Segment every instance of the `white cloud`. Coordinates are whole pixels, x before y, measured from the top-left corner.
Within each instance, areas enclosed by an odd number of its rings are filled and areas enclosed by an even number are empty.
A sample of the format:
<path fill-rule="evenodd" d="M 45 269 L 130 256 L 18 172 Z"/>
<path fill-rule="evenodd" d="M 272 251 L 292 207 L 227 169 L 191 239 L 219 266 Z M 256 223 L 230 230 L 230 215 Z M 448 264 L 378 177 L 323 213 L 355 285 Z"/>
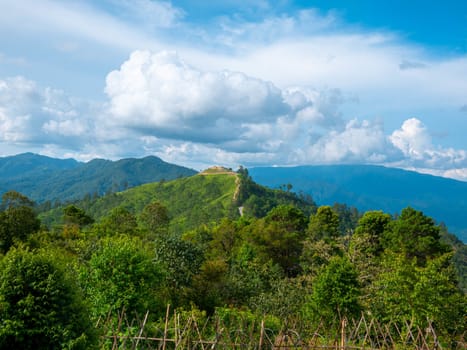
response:
<path fill-rule="evenodd" d="M 70 98 L 62 91 L 49 88 L 41 88 L 34 82 L 21 77 L 0 80 L 0 142 L 6 142 L 29 145 L 51 142 L 58 142 L 64 145 L 78 141 L 68 136 L 85 137 L 90 137 L 90 122 L 81 114 L 88 108 L 85 104 Z"/>
<path fill-rule="evenodd" d="M 414 159 L 423 159 L 425 154 L 431 147 L 431 137 L 421 121 L 415 118 L 412 118 L 405 121 L 404 122 L 399 130 L 394 131 L 390 137 L 390 139 L 394 146 L 401 150 L 405 156 Z"/>
<path fill-rule="evenodd" d="M 295 37 L 298 33 L 300 36 L 313 35 L 331 29 L 337 25 L 339 21 L 336 15 L 332 12 L 325 14 L 321 14 L 315 9 L 307 9 L 299 11 L 293 15 L 283 14 L 279 16 L 270 16 L 255 22 L 242 21 L 238 16 L 232 17 L 222 17 L 219 21 L 220 33 L 211 39 L 220 45 L 230 47 L 237 51 L 238 50 L 252 49 L 255 45 L 276 42 L 288 37 Z"/>
<path fill-rule="evenodd" d="M 142 130 L 148 134 L 160 137 L 217 143 L 240 139 L 247 136 L 254 124 L 273 123 L 280 116 L 288 113 L 293 109 L 284 99 L 282 91 L 269 82 L 250 77 L 240 72 L 223 71 L 217 72 L 205 72 L 190 66 L 172 52 L 153 53 L 146 51 L 135 51 L 119 70 L 111 72 L 107 77 L 106 92 L 110 99 L 110 111 L 116 123 L 129 128 Z"/>
<path fill-rule="evenodd" d="M 351 120 L 346 125 L 344 130 L 340 131 L 336 130 L 332 130 L 328 133 L 319 137 L 315 142 L 312 141 L 307 149 L 299 155 L 298 163 L 354 163 L 358 162 L 381 163 L 387 159 L 388 148 L 386 143 L 382 124 L 375 122 Z"/>
<path fill-rule="evenodd" d="M 246 164 L 284 164 L 350 162 L 384 162 L 387 158 L 385 151 L 387 143 L 381 123 L 353 120 L 346 123 L 339 110 L 345 99 L 340 90 L 332 89 L 321 91 L 299 88 L 279 89 L 271 83 L 236 72 L 224 71 L 217 72 L 203 71 L 187 64 L 177 54 L 170 52 L 153 53 L 146 51 L 135 51 L 119 70 L 110 73 L 107 78 L 106 92 L 110 100 L 109 118 L 115 125 L 138 132 L 147 141 L 153 140 L 153 150 L 173 159 L 175 154 L 183 159 L 190 150 L 195 158 L 204 152 L 212 161 L 220 153 L 223 160 L 242 160 Z M 170 146 L 160 148 L 161 140 L 168 142 Z"/>
<path fill-rule="evenodd" d="M 416 118 L 412 118 L 405 121 L 402 125 L 400 129 L 394 131 L 389 138 L 393 145 L 403 153 L 405 157 L 401 164 L 408 164 L 420 168 L 427 168 L 443 170 L 449 169 L 453 170 L 467 166 L 467 151 L 441 147 L 433 145 L 430 133 L 420 120 Z M 452 174 L 456 174 L 455 170 Z"/>

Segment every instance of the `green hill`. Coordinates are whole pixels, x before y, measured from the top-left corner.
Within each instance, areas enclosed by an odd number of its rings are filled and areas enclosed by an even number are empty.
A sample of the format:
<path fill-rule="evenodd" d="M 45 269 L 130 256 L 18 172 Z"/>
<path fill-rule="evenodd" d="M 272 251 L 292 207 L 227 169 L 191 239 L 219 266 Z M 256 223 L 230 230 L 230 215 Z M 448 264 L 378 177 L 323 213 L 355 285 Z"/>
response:
<path fill-rule="evenodd" d="M 200 225 L 218 221 L 223 217 L 238 218 L 242 214 L 248 216 L 263 216 L 271 209 L 280 204 L 293 204 L 302 209 L 308 214 L 314 209 L 314 204 L 311 198 L 301 198 L 293 193 L 280 190 L 272 190 L 254 183 L 248 176 L 230 171 L 217 171 L 210 169 L 197 175 L 169 181 L 163 181 L 141 185 L 122 192 L 113 193 L 97 199 L 77 202 L 77 206 L 82 208 L 97 221 L 109 214 L 113 208 L 122 207 L 137 215 L 141 213 L 145 206 L 152 202 L 157 201 L 167 207 L 171 221 L 170 230 L 179 232 L 196 227 Z M 41 215 L 42 222 L 49 226 L 60 223 L 63 208 L 59 207 Z"/>

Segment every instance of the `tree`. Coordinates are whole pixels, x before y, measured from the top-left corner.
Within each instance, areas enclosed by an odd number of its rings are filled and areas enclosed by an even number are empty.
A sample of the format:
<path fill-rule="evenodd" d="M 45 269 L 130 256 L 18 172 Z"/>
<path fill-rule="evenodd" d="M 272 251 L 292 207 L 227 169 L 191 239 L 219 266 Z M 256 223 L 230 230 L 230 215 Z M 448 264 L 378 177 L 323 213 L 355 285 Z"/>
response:
<path fill-rule="evenodd" d="M 138 227 L 137 223 L 136 216 L 124 207 L 119 207 L 112 209 L 108 215 L 102 219 L 98 227 L 99 230 L 108 235 L 128 234 L 132 234 L 136 232 Z"/>
<path fill-rule="evenodd" d="M 451 262 L 452 254 L 448 253 L 434 258 L 429 258 L 426 262 L 426 266 L 418 266 L 416 257 L 408 258 L 405 254 L 389 252 L 383 262 L 383 271 L 375 281 L 375 294 L 371 296 L 372 300 L 372 313 L 378 318 L 384 321 L 393 322 L 402 326 L 407 320 L 420 327 L 425 327 L 428 321 L 433 322 L 439 336 L 443 335 L 451 339 L 465 331 L 465 316 L 467 312 L 467 305 L 465 296 L 458 288 L 456 275 Z"/>
<path fill-rule="evenodd" d="M 315 279 L 312 287 L 313 291 L 310 300 L 305 306 L 307 310 L 308 314 L 315 315 L 311 318 L 322 317 L 327 322 L 332 322 L 335 316 L 351 318 L 358 316 L 361 310 L 359 299 L 361 293 L 359 284 L 357 271 L 347 258 L 343 257 L 333 257 L 325 268 L 324 267 Z"/>
<path fill-rule="evenodd" d="M 360 217 L 360 213 L 358 211 L 355 207 L 350 207 L 345 204 L 335 203 L 332 208 L 339 218 L 339 227 L 340 235 L 346 235 L 351 234 L 354 230 L 358 222 Z"/>
<path fill-rule="evenodd" d="M 363 251 L 374 256 L 381 254 L 384 250 L 382 242 L 386 233 L 390 229 L 391 218 L 389 214 L 386 214 L 381 211 L 367 211 L 360 219 L 351 240 L 351 245 L 360 243 L 355 249 L 361 252 Z"/>
<path fill-rule="evenodd" d="M 140 216 L 140 220 L 142 224 L 142 226 L 150 232 L 157 235 L 166 234 L 168 233 L 168 231 L 170 220 L 169 214 L 167 209 L 164 205 L 159 202 L 155 201 L 145 206 Z"/>
<path fill-rule="evenodd" d="M 86 296 L 90 301 L 93 308 L 93 314 L 96 318 L 108 313 L 111 308 L 119 310 L 124 307 L 129 312 L 143 313 L 149 309 L 159 311 L 160 306 L 156 293 L 161 286 L 163 279 L 162 269 L 154 261 L 154 255 L 143 243 L 139 238 L 122 235 L 118 237 L 107 237 L 101 240 L 98 247 L 91 257 L 88 265 L 82 269 L 80 277 L 82 283 L 85 288 Z"/>
<path fill-rule="evenodd" d="M 94 222 L 94 220 L 82 209 L 74 205 L 69 205 L 63 209 L 63 221 L 64 221 L 66 225 L 76 225 L 81 228 Z"/>
<path fill-rule="evenodd" d="M 83 302 L 81 291 L 73 275 L 66 269 L 64 264 L 55 256 L 49 252 L 40 251 L 36 253 L 20 249 L 11 249 L 5 256 L 0 264 L 0 324 L 0 349 L 29 349 L 33 350 L 50 349 L 91 349 L 95 347 L 95 338 L 87 307 Z"/>
<path fill-rule="evenodd" d="M 344 251 L 344 246 L 341 241 L 340 237 L 340 223 L 338 214 L 329 206 L 320 206 L 315 214 L 311 214 L 307 232 L 307 236 L 303 243 L 303 248 L 300 260 L 301 265 L 304 271 L 313 275 L 317 273 L 322 266 L 327 265 L 330 260 L 333 256 L 342 255 Z"/>
<path fill-rule="evenodd" d="M 165 277 L 169 296 L 172 305 L 177 306 L 182 304 L 189 291 L 188 290 L 192 282 L 193 276 L 198 273 L 201 266 L 204 260 L 204 252 L 196 245 L 193 242 L 173 236 L 156 239 L 155 256 L 155 260 L 163 269 L 166 272 Z"/>
<path fill-rule="evenodd" d="M 252 225 L 252 240 L 272 261 L 280 265 L 287 276 L 291 277 L 296 275 L 300 272 L 299 259 L 302 249 L 302 242 L 307 221 L 303 213 L 298 209 L 289 205 L 279 205 L 270 211 L 265 218 L 257 221 Z"/>
<path fill-rule="evenodd" d="M 13 208 L 24 207 L 22 206 L 28 207 L 32 207 L 34 206 L 34 202 L 27 197 L 20 193 L 12 190 L 5 193 L 4 193 L 2 197 L 2 201 L 0 205 L 0 209 L 3 210 L 7 210 Z"/>
<path fill-rule="evenodd" d="M 0 214 L 0 252 L 6 253 L 14 243 L 16 241 L 25 241 L 29 235 L 37 231 L 40 227 L 40 222 L 38 219 L 33 207 L 33 202 L 25 196 L 15 191 L 9 191 L 2 196 L 2 201 L 0 206 L 3 210 Z"/>
<path fill-rule="evenodd" d="M 436 226 L 433 219 L 410 207 L 403 209 L 400 216 L 393 223 L 391 229 L 386 233 L 384 242 L 386 247 L 396 252 L 404 253 L 408 259 L 415 257 L 418 265 L 423 266 L 428 258 L 432 257 L 439 256 L 449 251 L 448 246 L 440 243 L 440 227 Z"/>
<path fill-rule="evenodd" d="M 311 215 L 309 224 L 308 229 L 308 233 L 311 239 L 315 240 L 319 240 L 323 239 L 327 241 L 334 240 L 340 236 L 339 223 L 339 217 L 337 213 L 329 206 L 320 206 L 315 214 Z"/>
<path fill-rule="evenodd" d="M 387 232 L 390 228 L 391 220 L 391 216 L 380 211 L 367 211 L 360 219 L 354 233 L 350 238 L 349 251 L 349 255 L 351 260 L 355 265 L 360 274 L 359 280 L 365 288 L 370 287 L 372 282 L 379 272 L 380 258 L 384 251 L 383 244 L 383 240 Z"/>

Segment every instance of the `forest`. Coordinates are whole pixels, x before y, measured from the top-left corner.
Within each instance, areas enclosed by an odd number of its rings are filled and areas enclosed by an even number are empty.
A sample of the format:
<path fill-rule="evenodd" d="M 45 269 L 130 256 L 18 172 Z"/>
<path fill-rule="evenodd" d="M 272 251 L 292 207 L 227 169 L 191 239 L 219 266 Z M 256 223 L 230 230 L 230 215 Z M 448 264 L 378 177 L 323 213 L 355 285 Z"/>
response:
<path fill-rule="evenodd" d="M 429 325 L 435 329 L 440 348 L 462 348 L 465 344 L 467 305 L 466 293 L 467 255 L 466 246 L 424 213 L 408 206 L 395 216 L 379 211 L 360 212 L 344 204 L 318 206 L 310 196 L 293 193 L 287 184 L 275 190 L 255 184 L 244 167 L 235 172 L 228 169 L 210 171 L 184 178 L 147 184 L 96 198 L 87 197 L 82 200 L 41 211 L 35 203 L 21 193 L 12 190 L 3 194 L 0 209 L 0 349 L 112 349 L 101 321 L 119 324 L 118 312 L 123 310 L 128 317 L 140 318 L 149 314 L 146 329 L 157 328 L 167 320 L 167 306 L 183 315 L 188 313 L 225 320 L 239 319 L 266 323 L 268 328 L 279 330 L 285 324 L 292 324 L 306 332 L 322 325 L 331 332 L 339 332 L 339 322 L 367 317 L 399 330 L 410 324 L 424 329 Z M 123 333 L 129 330 L 122 326 L 118 329 Z"/>

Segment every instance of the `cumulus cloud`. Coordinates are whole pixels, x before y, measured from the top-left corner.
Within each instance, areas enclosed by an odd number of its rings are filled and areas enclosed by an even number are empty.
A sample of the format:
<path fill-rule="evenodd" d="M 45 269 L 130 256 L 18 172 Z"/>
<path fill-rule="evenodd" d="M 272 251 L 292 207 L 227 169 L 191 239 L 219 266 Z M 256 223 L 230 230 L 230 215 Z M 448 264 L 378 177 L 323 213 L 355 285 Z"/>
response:
<path fill-rule="evenodd" d="M 272 161 L 276 164 L 327 162 L 336 161 L 347 162 L 365 159 L 382 160 L 381 128 L 369 122 L 345 121 L 339 109 L 346 99 L 339 89 L 316 90 L 300 87 L 281 89 L 271 83 L 239 72 L 223 71 L 203 71 L 188 64 L 173 52 L 152 53 L 148 51 L 135 51 L 119 69 L 109 73 L 105 90 L 109 98 L 109 123 L 141 135 L 146 140 L 165 140 L 173 146 L 157 151 L 166 152 L 171 158 L 175 154 L 183 155 L 186 149 L 196 151 L 197 147 L 187 145 L 202 144 L 204 153 L 222 154 L 222 159 L 243 159 L 243 163 L 267 164 Z M 213 150 L 207 153 L 206 148 Z"/>
<path fill-rule="evenodd" d="M 343 131 L 332 130 L 328 133 L 318 138 L 315 142 L 311 142 L 305 153 L 302 153 L 299 158 L 300 162 L 323 163 L 347 163 L 358 162 L 381 163 L 388 159 L 386 154 L 388 150 L 384 134 L 383 125 L 377 122 L 372 122 L 365 120 L 361 122 L 355 119 L 348 122 Z"/>
<path fill-rule="evenodd" d="M 467 166 L 467 151 L 437 146 L 433 144 L 431 135 L 425 125 L 418 118 L 410 118 L 403 123 L 400 129 L 394 131 L 389 138 L 394 146 L 404 154 L 404 159 L 403 164 L 407 164 L 419 168 L 427 168 L 444 170 L 449 169 L 455 169 Z"/>
<path fill-rule="evenodd" d="M 413 118 L 404 121 L 400 128 L 387 135 L 382 120 L 345 119 L 340 108 L 349 99 L 338 89 L 314 89 L 299 87 L 282 89 L 267 81 L 238 72 L 226 71 L 205 71 L 190 65 L 173 52 L 163 52 L 135 51 L 121 67 L 107 75 L 106 92 L 109 98 L 108 129 L 117 128 L 131 131 L 144 145 L 145 150 L 154 152 L 169 159 L 187 160 L 190 153 L 201 162 L 218 159 L 227 162 L 238 162 L 246 165 L 287 164 L 360 163 L 391 164 L 404 167 L 458 168 L 467 165 L 465 151 L 434 146 L 430 133 L 419 119 Z"/>
<path fill-rule="evenodd" d="M 405 121 L 404 122 L 399 130 L 394 131 L 390 137 L 390 139 L 394 146 L 401 150 L 404 155 L 412 159 L 423 159 L 425 152 L 431 148 L 431 137 L 426 128 L 421 121 L 415 118 L 412 118 Z"/>
<path fill-rule="evenodd" d="M 285 100 L 281 91 L 271 83 L 251 77 L 239 72 L 222 71 L 218 72 L 204 72 L 188 65 L 176 53 L 170 52 L 153 53 L 146 51 L 135 51 L 119 70 L 111 72 L 107 77 L 105 90 L 110 100 L 110 111 L 116 124 L 125 126 L 129 128 L 142 130 L 146 133 L 159 137 L 218 143 L 241 139 L 257 124 L 274 122 L 279 116 L 290 113 L 293 109 Z M 309 103 L 303 95 L 304 104 Z"/>

